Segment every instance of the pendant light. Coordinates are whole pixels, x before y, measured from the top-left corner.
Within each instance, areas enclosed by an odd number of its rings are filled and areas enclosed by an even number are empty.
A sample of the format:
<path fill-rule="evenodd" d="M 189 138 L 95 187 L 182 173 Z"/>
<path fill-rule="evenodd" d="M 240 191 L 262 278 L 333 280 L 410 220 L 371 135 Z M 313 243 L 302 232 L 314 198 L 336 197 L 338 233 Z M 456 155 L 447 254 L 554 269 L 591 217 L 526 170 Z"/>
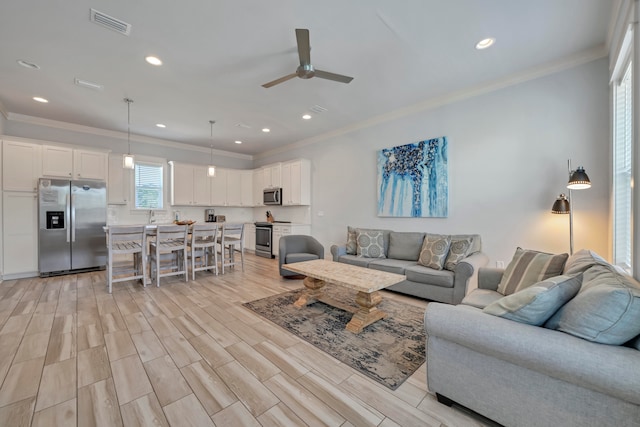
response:
<path fill-rule="evenodd" d="M 211 130 L 210 157 L 210 163 L 207 169 L 207 176 L 211 178 L 215 177 L 216 172 L 216 168 L 213 164 L 213 124 L 216 122 L 213 120 L 209 120 L 210 126 L 211 126 Z"/>
<path fill-rule="evenodd" d="M 127 122 L 128 122 L 127 136 L 128 146 L 128 153 L 123 156 L 123 168 L 128 169 L 134 169 L 135 162 L 134 161 L 134 157 L 131 153 L 130 136 L 130 104 L 134 101 L 128 98 L 124 98 L 124 100 L 127 104 L 128 118 Z"/>

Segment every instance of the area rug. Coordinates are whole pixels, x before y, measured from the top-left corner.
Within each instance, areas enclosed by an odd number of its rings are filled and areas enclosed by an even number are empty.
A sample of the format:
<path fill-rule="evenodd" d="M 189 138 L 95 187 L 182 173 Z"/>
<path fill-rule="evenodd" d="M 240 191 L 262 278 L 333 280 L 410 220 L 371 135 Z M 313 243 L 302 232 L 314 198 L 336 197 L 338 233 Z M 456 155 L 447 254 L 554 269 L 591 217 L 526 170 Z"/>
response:
<path fill-rule="evenodd" d="M 345 330 L 346 325 L 353 315 L 346 311 L 318 302 L 299 309 L 292 305 L 304 290 L 300 289 L 253 301 L 243 305 L 367 376 L 394 391 L 425 362 L 425 334 L 423 324 L 424 308 L 420 308 L 384 298 L 378 307 L 388 314 L 386 318 L 366 327 L 361 333 L 355 334 Z M 326 289 L 326 294 L 341 302 L 355 307 L 355 292 L 329 285 Z"/>

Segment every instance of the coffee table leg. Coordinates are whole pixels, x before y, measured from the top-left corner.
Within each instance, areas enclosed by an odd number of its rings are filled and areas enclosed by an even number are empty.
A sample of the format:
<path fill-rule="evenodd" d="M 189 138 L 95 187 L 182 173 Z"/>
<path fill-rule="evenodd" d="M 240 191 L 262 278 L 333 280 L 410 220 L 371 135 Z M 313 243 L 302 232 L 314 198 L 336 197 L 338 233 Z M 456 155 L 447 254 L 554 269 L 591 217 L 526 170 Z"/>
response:
<path fill-rule="evenodd" d="M 306 289 L 303 293 L 293 305 L 299 308 L 311 304 L 317 301 L 323 294 L 323 289 L 321 289 L 325 286 L 325 282 L 326 281 L 310 277 L 306 277 L 303 282 Z"/>
<path fill-rule="evenodd" d="M 356 298 L 356 302 L 360 308 L 357 312 L 355 312 L 350 322 L 346 326 L 346 330 L 355 333 L 359 333 L 367 326 L 378 320 L 385 318 L 387 314 L 376 307 L 382 300 L 382 295 L 377 291 L 372 293 L 358 292 Z"/>

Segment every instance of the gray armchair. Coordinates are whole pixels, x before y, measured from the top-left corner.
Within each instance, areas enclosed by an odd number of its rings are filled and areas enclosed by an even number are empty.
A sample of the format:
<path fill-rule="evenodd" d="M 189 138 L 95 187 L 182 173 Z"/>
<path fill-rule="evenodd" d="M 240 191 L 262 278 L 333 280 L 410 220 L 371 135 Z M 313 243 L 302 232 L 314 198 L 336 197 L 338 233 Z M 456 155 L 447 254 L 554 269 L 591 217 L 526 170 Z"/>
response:
<path fill-rule="evenodd" d="M 278 259 L 280 275 L 284 277 L 291 276 L 296 276 L 300 274 L 282 268 L 283 264 L 307 261 L 315 259 L 324 259 L 324 248 L 314 237 L 307 235 L 289 235 L 281 237 L 279 244 L 279 257 Z"/>

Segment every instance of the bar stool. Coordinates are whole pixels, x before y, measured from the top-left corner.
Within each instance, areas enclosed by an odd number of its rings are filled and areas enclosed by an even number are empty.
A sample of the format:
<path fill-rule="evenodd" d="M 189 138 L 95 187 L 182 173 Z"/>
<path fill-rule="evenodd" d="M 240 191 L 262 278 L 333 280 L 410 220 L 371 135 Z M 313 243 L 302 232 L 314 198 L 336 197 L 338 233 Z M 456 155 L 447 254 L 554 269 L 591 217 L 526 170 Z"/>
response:
<path fill-rule="evenodd" d="M 187 237 L 188 225 L 158 225 L 156 231 L 156 237 L 155 241 L 150 242 L 151 270 L 151 281 L 155 280 L 158 288 L 160 284 L 160 278 L 175 275 L 184 275 L 185 282 L 188 281 L 187 252 Z M 161 261 L 165 261 L 164 265 Z"/>
<path fill-rule="evenodd" d="M 191 234 L 188 244 L 190 250 L 189 255 L 191 262 L 192 280 L 195 280 L 195 271 L 213 270 L 217 276 L 218 272 L 218 259 L 216 247 L 218 230 L 218 224 L 208 224 L 196 224 L 192 225 Z"/>
<path fill-rule="evenodd" d="M 147 258 L 146 249 L 147 247 L 145 226 L 109 226 L 107 234 L 107 247 L 108 251 L 107 264 L 107 274 L 108 292 L 112 294 L 112 284 L 114 283 L 138 279 L 142 279 L 144 287 L 146 284 L 145 279 L 147 267 L 146 262 Z M 114 255 L 132 255 L 131 259 L 122 265 L 114 266 Z"/>
<path fill-rule="evenodd" d="M 220 245 L 221 259 L 221 268 L 223 275 L 226 267 L 232 267 L 236 264 L 234 255 L 236 251 L 240 252 L 242 269 L 244 271 L 244 223 L 236 224 L 225 224 L 222 226 L 221 237 L 217 240 Z M 229 253 L 225 257 L 225 251 Z"/>

